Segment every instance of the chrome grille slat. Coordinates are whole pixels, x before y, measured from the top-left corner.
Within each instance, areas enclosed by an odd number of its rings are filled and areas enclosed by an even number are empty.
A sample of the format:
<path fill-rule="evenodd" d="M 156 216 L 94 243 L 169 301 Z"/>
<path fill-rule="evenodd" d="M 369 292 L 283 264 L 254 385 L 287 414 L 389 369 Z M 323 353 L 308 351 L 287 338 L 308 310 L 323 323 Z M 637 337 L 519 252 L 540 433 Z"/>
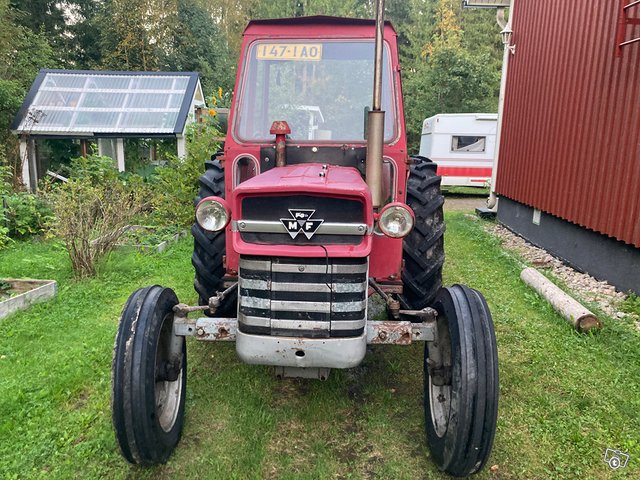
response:
<path fill-rule="evenodd" d="M 238 312 L 238 318 L 239 322 L 248 325 L 260 327 L 264 327 L 269 328 L 271 320 L 269 317 L 261 317 L 244 315 L 242 312 Z"/>
<path fill-rule="evenodd" d="M 239 278 L 239 288 L 253 289 L 260 290 L 269 290 L 270 281 L 254 279 L 249 279 Z M 273 286 L 272 289 L 273 291 Z"/>
<path fill-rule="evenodd" d="M 271 300 L 262 298 L 248 296 L 240 295 L 240 307 L 246 307 L 260 309 L 264 309 L 268 310 L 271 309 Z"/>
<path fill-rule="evenodd" d="M 330 327 L 330 322 L 294 320 L 271 319 L 271 328 L 277 329 L 288 330 L 293 330 L 297 329 L 311 331 L 315 330 L 318 331 L 328 331 Z"/>
<path fill-rule="evenodd" d="M 366 322 L 364 318 L 360 320 L 340 320 L 342 321 L 335 320 L 331 322 L 331 330 L 356 330 L 365 327 Z"/>
<path fill-rule="evenodd" d="M 271 307 L 272 311 L 299 311 L 319 313 L 330 313 L 331 309 L 331 302 L 311 302 L 271 300 Z"/>
<path fill-rule="evenodd" d="M 288 232 L 284 224 L 280 221 L 237 220 L 232 222 L 232 230 L 235 231 L 253 233 L 286 233 Z M 318 227 L 314 234 L 337 235 L 354 235 L 363 236 L 372 232 L 372 228 L 363 223 L 351 223 L 329 222 L 325 222 Z"/>
<path fill-rule="evenodd" d="M 269 260 L 265 260 L 243 259 L 241 257 L 240 263 L 240 267 L 252 270 L 266 271 L 270 271 L 271 267 L 271 263 Z"/>
<path fill-rule="evenodd" d="M 273 263 L 271 267 L 271 272 L 290 273 L 313 273 L 322 274 L 329 273 L 336 274 L 359 273 L 365 273 L 367 270 L 367 265 L 320 265 L 305 265 L 295 264 Z"/>
<path fill-rule="evenodd" d="M 336 293 L 357 293 L 366 290 L 367 286 L 367 282 L 359 283 L 333 283 L 330 285 L 322 283 L 302 283 L 280 282 L 271 282 L 271 291 L 292 292 L 318 292 L 327 293 L 331 292 Z M 264 289 L 268 288 L 265 281 Z M 249 288 L 258 288 L 256 287 L 246 287 Z"/>
<path fill-rule="evenodd" d="M 366 307 L 366 300 L 361 301 L 341 302 L 333 302 L 331 305 L 331 312 L 356 312 L 364 310 Z"/>

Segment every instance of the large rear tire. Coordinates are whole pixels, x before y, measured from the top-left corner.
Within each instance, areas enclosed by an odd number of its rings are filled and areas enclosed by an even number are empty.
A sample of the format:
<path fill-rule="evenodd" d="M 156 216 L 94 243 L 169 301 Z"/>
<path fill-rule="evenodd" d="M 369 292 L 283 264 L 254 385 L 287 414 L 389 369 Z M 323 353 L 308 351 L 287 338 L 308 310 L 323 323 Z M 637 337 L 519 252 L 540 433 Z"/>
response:
<path fill-rule="evenodd" d="M 207 232 L 195 222 L 192 227 L 192 233 L 194 240 L 194 249 L 192 257 L 192 263 L 195 269 L 194 287 L 199 297 L 199 305 L 207 305 L 209 298 L 216 294 L 216 292 L 224 290 L 223 278 L 226 272 L 223 261 L 226 252 L 225 229 L 217 232 Z M 196 204 L 205 197 L 212 196 L 224 197 L 224 170 L 218 160 L 205 161 L 205 174 L 199 178 L 200 189 L 194 203 Z M 237 317 L 237 289 L 225 296 L 214 315 L 221 317 Z"/>
<path fill-rule="evenodd" d="M 477 291 L 461 285 L 440 289 L 433 305 L 438 313 L 437 322 L 438 342 L 430 348 L 437 348 L 444 368 L 436 370 L 433 362 L 429 362 L 429 344 L 425 344 L 424 371 L 424 406 L 427 441 L 434 461 L 440 469 L 454 476 L 464 477 L 480 471 L 488 460 L 493 444 L 496 429 L 498 406 L 498 359 L 496 342 L 491 315 L 483 296 Z"/>
<path fill-rule="evenodd" d="M 413 209 L 415 216 L 415 226 L 403 242 L 403 253 L 404 267 L 402 272 L 403 288 L 403 298 L 410 308 L 418 310 L 430 305 L 442 285 L 442 270 L 444 262 L 444 236 L 445 228 L 443 212 L 444 198 L 441 193 L 440 188 L 441 178 L 436 175 L 436 165 L 424 157 L 412 157 L 414 162 L 411 166 L 407 187 L 407 204 Z"/>
<path fill-rule="evenodd" d="M 173 307 L 179 302 L 173 290 L 158 285 L 137 290 L 129 297 L 121 317 L 115 342 L 112 367 L 112 419 L 117 441 L 122 454 L 127 461 L 134 464 L 151 465 L 166 462 L 180 440 L 184 419 L 186 384 L 186 345 L 184 337 L 176 337 L 173 333 Z"/>

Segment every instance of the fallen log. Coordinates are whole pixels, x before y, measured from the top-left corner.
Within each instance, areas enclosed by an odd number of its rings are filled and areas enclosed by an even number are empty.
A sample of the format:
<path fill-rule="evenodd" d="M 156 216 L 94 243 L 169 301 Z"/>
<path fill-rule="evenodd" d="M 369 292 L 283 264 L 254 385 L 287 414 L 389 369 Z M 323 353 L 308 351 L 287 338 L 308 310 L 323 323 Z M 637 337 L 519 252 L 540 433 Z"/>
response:
<path fill-rule="evenodd" d="M 600 329 L 602 325 L 599 319 L 591 312 L 582 305 L 559 288 L 537 270 L 533 268 L 527 268 L 522 271 L 520 276 L 524 283 L 531 287 L 550 303 L 556 312 L 557 312 L 570 323 L 580 332 L 586 332 L 595 328 Z"/>

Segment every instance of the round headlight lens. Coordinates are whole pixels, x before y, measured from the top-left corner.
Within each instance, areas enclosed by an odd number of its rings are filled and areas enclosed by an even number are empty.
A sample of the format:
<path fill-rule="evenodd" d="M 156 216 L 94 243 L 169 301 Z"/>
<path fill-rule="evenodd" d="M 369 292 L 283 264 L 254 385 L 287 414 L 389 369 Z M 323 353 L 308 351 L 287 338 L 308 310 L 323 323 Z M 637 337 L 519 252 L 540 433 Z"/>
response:
<path fill-rule="evenodd" d="M 197 223 L 205 230 L 213 232 L 221 230 L 226 227 L 230 219 L 230 211 L 224 199 L 217 197 L 206 197 L 197 204 L 195 215 Z"/>
<path fill-rule="evenodd" d="M 402 238 L 409 234 L 414 225 L 414 216 L 408 206 L 397 204 L 390 204 L 383 208 L 378 219 L 378 225 L 381 231 L 386 235 L 393 238 Z"/>

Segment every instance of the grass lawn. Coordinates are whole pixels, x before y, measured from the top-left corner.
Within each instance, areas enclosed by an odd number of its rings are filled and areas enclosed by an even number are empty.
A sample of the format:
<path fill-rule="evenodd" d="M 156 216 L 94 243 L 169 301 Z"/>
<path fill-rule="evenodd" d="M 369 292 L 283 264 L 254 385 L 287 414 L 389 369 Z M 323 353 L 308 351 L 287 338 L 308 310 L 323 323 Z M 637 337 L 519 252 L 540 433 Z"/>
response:
<path fill-rule="evenodd" d="M 144 470 L 129 465 L 119 455 L 112 430 L 109 405 L 111 354 L 119 313 L 129 294 L 137 287 L 155 283 L 174 287 L 182 300 L 193 301 L 190 239 L 185 239 L 161 254 L 152 256 L 115 252 L 102 267 L 97 279 L 80 282 L 73 281 L 65 250 L 55 242 L 18 243 L 0 252 L 0 276 L 57 279 L 60 287 L 57 298 L 0 321 L 0 479 L 27 478 L 240 478 L 373 478 L 396 479 L 444 478 L 429 460 L 423 432 L 421 346 L 371 348 L 361 368 L 332 372 L 327 382 L 295 380 L 277 381 L 266 367 L 245 366 L 236 359 L 234 345 L 189 343 L 189 356 L 186 424 L 181 443 L 167 465 Z M 627 323 L 604 318 L 604 330 L 592 335 L 578 335 L 541 299 L 519 281 L 519 261 L 502 251 L 497 240 L 485 233 L 481 225 L 458 213 L 448 215 L 446 283 L 463 282 L 484 292 L 494 315 L 500 356 L 501 394 L 498 429 L 490 467 L 475 478 L 528 479 L 569 478 L 640 478 L 640 334 Z M 632 456 L 626 468 L 613 472 L 601 459 L 606 447 L 621 449 Z"/>

